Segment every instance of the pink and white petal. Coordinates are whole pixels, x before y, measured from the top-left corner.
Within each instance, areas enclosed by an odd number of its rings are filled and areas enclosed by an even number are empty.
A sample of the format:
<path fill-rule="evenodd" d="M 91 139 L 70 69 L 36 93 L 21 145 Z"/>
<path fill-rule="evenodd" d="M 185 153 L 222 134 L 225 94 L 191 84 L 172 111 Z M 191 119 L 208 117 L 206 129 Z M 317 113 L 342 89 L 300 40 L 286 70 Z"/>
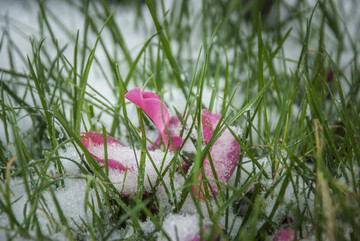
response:
<path fill-rule="evenodd" d="M 153 145 L 148 146 L 148 150 L 153 151 L 157 148 L 154 147 L 160 148 L 161 142 L 161 137 L 165 143 L 165 145 L 169 144 L 169 138 L 166 132 L 164 132 L 161 136 L 159 133 L 159 135 L 153 144 Z M 171 151 L 178 149 L 181 146 L 182 142 L 182 138 L 175 135 L 172 135 L 170 131 L 169 132 L 172 143 L 169 148 L 170 152 Z M 174 147 L 175 148 L 172 148 L 172 144 Z"/>
<path fill-rule="evenodd" d="M 153 144 L 148 146 L 147 149 L 150 151 L 155 151 L 155 150 L 160 148 L 161 140 L 161 135 L 159 134 L 157 138 L 153 143 Z"/>
<path fill-rule="evenodd" d="M 87 132 L 85 133 L 81 133 L 82 137 L 81 140 L 83 144 L 89 152 L 94 158 L 94 159 L 103 164 L 105 163 L 104 140 L 102 133 L 96 132 Z M 126 168 L 122 163 L 120 158 L 118 156 L 114 155 L 114 151 L 117 152 L 126 147 L 116 139 L 108 135 L 106 138 L 107 143 L 108 157 L 108 167 L 120 170 L 125 170 Z"/>
<path fill-rule="evenodd" d="M 236 167 L 240 154 L 240 146 L 235 138 L 227 128 L 216 141 L 210 149 L 210 155 L 218 181 L 223 182 L 227 182 L 233 173 Z M 222 115 L 212 114 L 209 110 L 204 110 L 202 116 L 203 133 L 205 141 L 210 141 L 215 129 Z M 207 156 L 203 163 L 204 171 L 205 175 L 208 180 L 214 180 L 215 176 L 211 167 L 209 156 Z M 215 182 L 210 182 L 211 187 L 216 195 L 219 191 L 218 186 Z M 203 196 L 198 188 L 194 187 L 193 188 L 194 193 L 202 199 L 203 199 Z M 199 172 L 199 178 L 201 190 L 204 191 L 204 184 L 201 182 L 203 178 Z M 209 193 L 212 198 L 212 193 L 209 189 Z"/>
<path fill-rule="evenodd" d="M 88 138 L 82 138 L 81 140 L 83 144 L 87 149 L 90 143 L 91 144 L 96 146 L 97 145 L 104 145 L 104 141 L 103 134 L 98 132 L 84 132 L 80 135 Z M 121 142 L 114 138 L 110 136 L 107 136 L 106 138 L 107 144 L 113 144 L 115 143 L 117 145 L 124 146 Z"/>
<path fill-rule="evenodd" d="M 178 136 L 174 136 L 172 135 L 170 136 L 172 143 L 172 145 L 170 145 L 169 150 L 171 151 L 176 150 L 181 146 L 182 142 L 182 138 Z M 165 134 L 166 136 L 166 138 L 168 138 L 167 133 L 166 135 L 165 133 L 164 138 L 165 138 Z M 169 142 L 170 141 L 166 142 L 169 143 Z"/>
<path fill-rule="evenodd" d="M 181 123 L 177 116 L 173 116 L 169 119 L 168 130 L 168 131 L 172 140 L 175 149 L 178 149 L 182 143 L 182 138 L 178 137 L 179 131 L 181 127 Z M 157 138 L 154 142 L 152 146 L 151 144 L 148 148 L 148 150 L 152 151 L 155 150 L 155 147 L 160 148 L 161 140 L 162 135 L 159 134 Z M 168 136 L 167 134 L 165 138 L 168 140 Z"/>
<path fill-rule="evenodd" d="M 219 138 L 214 144 L 210 150 L 210 156 L 215 169 L 218 181 L 223 182 L 227 182 L 232 175 L 237 165 L 238 160 L 240 155 L 240 146 L 232 134 L 229 130 L 225 130 Z M 207 179 L 215 179 L 214 174 L 212 170 L 209 158 L 207 156 L 203 164 L 205 174 Z M 210 184 L 213 189 L 215 194 L 217 194 L 219 190 L 215 182 L 210 182 Z"/>
<path fill-rule="evenodd" d="M 169 124 L 168 128 L 171 133 L 175 134 L 180 127 L 181 127 L 181 123 L 179 119 L 175 114 L 174 116 L 172 116 L 169 120 Z"/>

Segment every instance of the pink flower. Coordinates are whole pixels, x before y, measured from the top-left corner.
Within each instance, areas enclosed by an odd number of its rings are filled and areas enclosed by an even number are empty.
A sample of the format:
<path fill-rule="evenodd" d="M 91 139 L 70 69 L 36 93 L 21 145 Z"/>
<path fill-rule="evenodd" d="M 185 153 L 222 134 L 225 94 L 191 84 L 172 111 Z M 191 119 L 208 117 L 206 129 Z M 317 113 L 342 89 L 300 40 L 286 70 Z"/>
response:
<path fill-rule="evenodd" d="M 132 102 L 142 109 L 149 117 L 153 121 L 159 132 L 164 142 L 166 147 L 169 145 L 169 138 L 173 144 L 169 146 L 169 151 L 175 150 L 179 148 L 182 142 L 182 138 L 177 136 L 172 135 L 169 131 L 170 137 L 169 137 L 166 131 L 169 125 L 169 114 L 167 109 L 165 105 L 161 100 L 155 93 L 149 92 L 142 92 L 140 86 L 131 90 L 125 94 L 125 98 Z"/>
<path fill-rule="evenodd" d="M 296 233 L 294 230 L 290 229 L 285 229 L 274 235 L 273 241 L 294 241 L 299 240 L 299 234 L 298 230 Z"/>
<path fill-rule="evenodd" d="M 240 146 L 230 131 L 227 128 L 216 141 L 210 149 L 210 155 L 216 174 L 218 181 L 223 182 L 227 182 L 233 173 L 236 167 L 239 158 L 240 152 Z M 204 145 L 209 142 L 213 135 L 215 129 L 219 122 L 221 115 L 215 114 L 211 114 L 211 112 L 207 110 L 203 110 L 202 117 L 202 124 L 204 140 Z M 209 156 L 207 156 L 203 163 L 204 171 L 206 178 L 210 180 L 214 180 L 215 178 L 211 165 L 209 158 Z M 203 178 L 200 172 L 199 175 L 199 179 L 202 192 L 196 186 L 192 188 L 195 195 L 203 199 L 204 183 L 201 182 Z M 218 186 L 215 182 L 210 182 L 211 187 L 214 192 L 214 194 L 218 194 L 219 191 Z M 211 198 L 212 196 L 212 191 L 208 189 Z"/>

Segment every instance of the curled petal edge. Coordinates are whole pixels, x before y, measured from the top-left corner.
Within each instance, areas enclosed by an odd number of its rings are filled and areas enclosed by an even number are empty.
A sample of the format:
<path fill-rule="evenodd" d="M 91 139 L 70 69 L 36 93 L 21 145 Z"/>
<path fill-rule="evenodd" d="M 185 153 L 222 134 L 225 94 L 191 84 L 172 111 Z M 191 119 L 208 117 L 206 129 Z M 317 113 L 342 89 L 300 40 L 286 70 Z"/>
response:
<path fill-rule="evenodd" d="M 182 142 L 182 138 L 177 136 L 172 135 L 170 131 L 168 136 L 167 130 L 169 125 L 169 114 L 165 104 L 162 101 L 159 96 L 152 92 L 142 92 L 140 87 L 136 87 L 125 94 L 125 98 L 132 102 L 144 111 L 149 117 L 153 122 L 157 128 L 167 148 L 171 140 L 172 144 L 169 146 L 169 150 L 172 151 L 177 149 L 181 146 Z"/>

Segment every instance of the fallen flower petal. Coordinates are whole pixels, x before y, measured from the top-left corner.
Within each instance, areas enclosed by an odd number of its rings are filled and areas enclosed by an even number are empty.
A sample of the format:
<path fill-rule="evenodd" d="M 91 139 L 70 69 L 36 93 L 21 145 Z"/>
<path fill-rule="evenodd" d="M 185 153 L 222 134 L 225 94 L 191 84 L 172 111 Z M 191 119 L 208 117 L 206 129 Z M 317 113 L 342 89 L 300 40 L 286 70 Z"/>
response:
<path fill-rule="evenodd" d="M 218 123 L 221 117 L 221 115 L 219 114 L 213 114 L 209 111 L 207 110 L 203 110 L 202 117 L 202 119 L 203 135 L 206 142 L 209 142 Z"/>
<path fill-rule="evenodd" d="M 177 138 L 179 137 L 176 137 L 176 130 L 177 130 L 181 127 L 181 123 L 177 116 L 175 115 L 170 118 L 168 126 L 168 131 L 170 135 L 170 137 L 171 135 L 173 142 L 175 137 L 175 143 Z M 159 135 L 152 145 L 150 145 L 147 149 L 152 151 L 155 150 L 155 146 L 158 148 L 160 148 L 161 140 L 161 136 L 159 133 Z M 181 143 L 181 141 L 179 145 L 180 147 Z"/>
<path fill-rule="evenodd" d="M 99 162 L 104 164 L 105 163 L 104 140 L 102 133 L 94 132 L 87 132 L 85 133 L 81 133 L 82 136 L 81 141 L 83 144 L 93 157 L 93 158 Z M 107 149 L 109 150 L 114 149 L 120 149 L 126 147 L 116 139 L 110 136 L 106 136 L 106 140 L 108 147 L 112 147 Z M 122 170 L 126 170 L 126 167 L 118 160 L 112 159 L 112 157 L 111 153 L 112 152 L 108 153 L 108 166 L 112 168 Z"/>
<path fill-rule="evenodd" d="M 125 146 L 116 139 L 110 136 L 106 136 L 107 145 L 107 149 L 109 172 L 108 178 L 114 185 L 117 190 L 124 196 L 128 197 L 137 194 L 138 176 L 138 162 L 141 155 L 141 151 Z M 145 198 L 147 194 L 153 192 L 153 188 L 158 179 L 158 172 L 162 167 L 164 165 L 169 165 L 174 156 L 171 152 L 166 153 L 160 150 L 150 151 L 151 161 L 146 155 L 145 166 L 145 174 L 146 178 L 144 184 Z M 96 160 L 102 164 L 104 164 L 105 160 L 104 139 L 102 133 L 96 132 L 89 132 L 85 133 L 81 133 L 81 141 L 89 152 L 94 158 Z M 167 195 L 161 185 L 157 189 L 156 195 L 160 198 L 161 195 Z M 165 173 L 163 177 L 168 180 L 169 173 Z M 168 185 L 168 183 L 164 183 L 164 185 Z M 156 210 L 153 208 L 152 212 Z M 179 183 L 177 187 L 180 187 Z"/>
<path fill-rule="evenodd" d="M 210 155 L 216 174 L 218 181 L 223 182 L 227 182 L 233 173 L 236 167 L 240 154 L 240 146 L 239 144 L 230 131 L 227 128 L 216 141 L 210 149 Z M 205 109 L 202 114 L 202 120 L 203 132 L 204 138 L 206 142 L 210 141 L 216 127 L 222 115 L 215 114 L 211 114 L 211 112 Z M 211 165 L 209 158 L 209 156 L 207 156 L 203 163 L 204 171 L 206 178 L 210 180 L 214 180 L 215 178 Z M 214 194 L 218 194 L 219 191 L 218 186 L 215 182 L 210 182 L 211 187 L 214 192 Z M 197 188 L 193 187 L 194 194 L 202 199 L 204 199 L 201 191 Z M 204 184 L 200 183 L 201 189 L 204 192 Z M 201 182 L 203 178 L 199 172 L 199 181 Z M 209 190 L 210 197 L 213 196 L 211 191 Z"/>
<path fill-rule="evenodd" d="M 168 131 L 174 142 L 174 137 L 177 138 L 181 129 L 183 128 L 182 124 L 179 119 L 176 115 L 175 115 L 170 118 L 168 127 Z M 188 153 L 192 153 L 196 150 L 191 142 L 192 141 L 186 141 L 182 147 L 182 151 L 184 151 Z M 191 158 L 185 158 L 188 160 L 181 160 L 181 167 L 185 174 L 186 173 L 190 167 L 192 162 Z M 148 146 L 148 150 L 153 151 L 157 148 L 159 149 L 160 148 L 161 140 L 161 136 L 159 133 L 159 135 L 152 145 Z M 182 145 L 182 139 L 181 141 L 180 145 L 181 143 Z"/>
<path fill-rule="evenodd" d="M 84 132 L 80 134 L 83 136 L 88 138 L 82 138 L 81 140 L 85 147 L 87 148 L 92 145 L 96 146 L 100 145 L 104 145 L 104 141 L 103 134 L 98 132 Z M 122 146 L 124 146 L 121 142 L 114 138 L 110 136 L 107 136 L 106 139 L 107 144 L 114 144 Z"/>
<path fill-rule="evenodd" d="M 125 94 L 125 98 L 132 102 L 142 109 L 149 117 L 153 121 L 159 132 L 167 148 L 169 141 L 169 137 L 166 130 L 169 125 L 169 114 L 167 109 L 165 105 L 161 100 L 159 96 L 154 93 L 150 92 L 142 92 L 140 86 L 131 90 Z M 174 149 L 171 144 L 169 150 L 171 151 L 179 148 L 182 142 L 182 138 L 177 136 L 173 136 L 169 132 Z"/>

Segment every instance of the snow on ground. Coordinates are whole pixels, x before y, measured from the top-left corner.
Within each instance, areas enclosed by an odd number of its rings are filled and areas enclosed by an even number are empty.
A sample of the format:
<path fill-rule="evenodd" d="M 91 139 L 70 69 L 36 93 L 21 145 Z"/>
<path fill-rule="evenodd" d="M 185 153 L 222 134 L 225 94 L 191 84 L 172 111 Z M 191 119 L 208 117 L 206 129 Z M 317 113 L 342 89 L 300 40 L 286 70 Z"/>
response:
<path fill-rule="evenodd" d="M 199 227 L 198 218 L 200 218 L 196 215 L 184 214 L 186 215 L 172 214 L 168 214 L 164 220 L 164 224 L 163 227 L 164 231 L 169 235 L 170 240 L 192 240 L 196 238 L 199 232 Z M 158 240 L 167 240 L 169 239 L 165 239 L 161 238 Z"/>
<path fill-rule="evenodd" d="M 86 204 L 89 200 L 97 208 L 97 201 L 94 190 L 90 190 L 88 197 L 86 199 L 85 191 L 87 187 L 87 177 L 81 175 L 77 165 L 72 161 L 80 162 L 79 157 L 73 146 L 69 145 L 65 149 L 60 151 L 59 155 L 62 159 L 62 163 L 66 172 L 63 185 L 57 187 L 51 186 L 43 194 L 43 199 L 40 200 L 36 210 L 38 221 L 40 223 L 44 233 L 50 232 L 54 240 L 68 240 L 66 236 L 62 233 L 58 233 L 57 230 L 61 229 L 61 218 L 58 212 L 57 205 L 59 205 L 65 217 L 71 222 L 69 226 L 82 225 L 82 220 L 87 220 L 92 217 L 92 212 Z M 12 204 L 12 211 L 18 222 L 22 223 L 22 221 L 32 209 L 28 199 L 35 197 L 27 197 L 25 179 L 18 177 L 10 179 L 8 185 L 11 191 L 10 201 Z M 6 213 L 0 213 L 0 227 L 11 227 Z M 7 234 L 4 229 L 0 229 L 0 240 L 7 240 Z M 31 179 L 36 184 L 41 179 L 35 174 L 31 177 L 27 177 L 27 181 Z M 52 173 L 54 180 L 62 176 L 55 173 Z M 51 167 L 48 169 L 49 175 L 56 169 Z M 3 191 L 6 187 L 6 183 L 1 183 L 1 188 Z M 2 202 L 6 202 L 1 195 Z M 55 182 L 60 184 L 60 181 Z"/>

